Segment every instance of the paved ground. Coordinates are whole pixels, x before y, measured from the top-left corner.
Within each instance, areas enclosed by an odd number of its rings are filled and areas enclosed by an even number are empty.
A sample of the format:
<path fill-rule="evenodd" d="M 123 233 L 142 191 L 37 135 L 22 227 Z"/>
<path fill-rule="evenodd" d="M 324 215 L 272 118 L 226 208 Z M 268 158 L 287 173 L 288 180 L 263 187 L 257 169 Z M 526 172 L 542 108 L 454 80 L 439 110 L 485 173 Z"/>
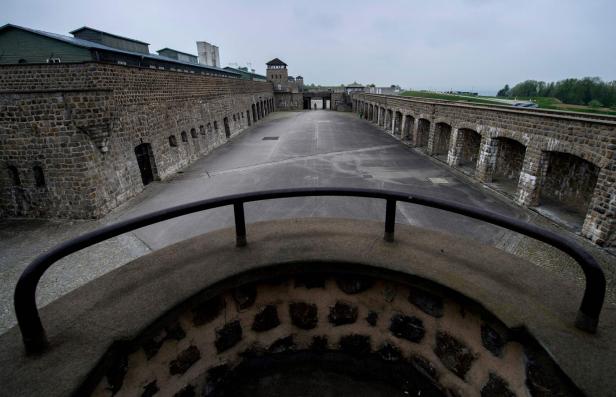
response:
<path fill-rule="evenodd" d="M 0 332 L 13 324 L 12 293 L 17 277 L 30 260 L 55 244 L 103 224 L 179 204 L 221 195 L 265 189 L 314 186 L 382 188 L 407 192 L 419 192 L 461 202 L 552 227 L 548 221 L 530 211 L 515 206 L 478 184 L 471 183 L 454 171 L 404 145 L 354 114 L 324 111 L 274 113 L 264 121 L 188 167 L 171 179 L 149 185 L 145 192 L 97 222 L 6 220 L 0 223 Z M 98 245 L 64 260 L 45 276 L 39 288 L 38 301 L 45 304 L 68 291 L 145 253 L 205 232 L 233 225 L 232 208 L 222 208 L 164 222 Z M 569 260 L 553 250 L 508 231 L 463 217 L 412 205 L 399 205 L 396 221 L 470 237 L 527 258 L 534 262 L 581 280 L 581 274 Z M 384 202 L 376 200 L 339 198 L 304 198 L 254 203 L 246 206 L 247 222 L 281 218 L 329 216 L 379 220 L 384 218 Z M 601 262 L 614 264 L 614 258 L 603 251 L 591 247 Z M 611 285 L 614 265 L 607 269 Z M 278 137 L 278 140 L 262 140 L 266 137 Z"/>

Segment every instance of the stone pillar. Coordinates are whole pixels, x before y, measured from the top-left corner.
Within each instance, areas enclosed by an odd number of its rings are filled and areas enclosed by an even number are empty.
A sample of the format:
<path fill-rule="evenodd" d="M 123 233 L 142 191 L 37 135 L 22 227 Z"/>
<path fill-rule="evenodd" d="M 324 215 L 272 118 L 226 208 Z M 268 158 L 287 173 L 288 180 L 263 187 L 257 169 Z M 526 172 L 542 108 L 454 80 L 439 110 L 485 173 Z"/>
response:
<path fill-rule="evenodd" d="M 452 128 L 450 137 L 449 148 L 447 158 L 447 163 L 451 166 L 455 166 L 459 164 L 461 154 L 464 144 L 465 134 L 457 128 Z"/>
<path fill-rule="evenodd" d="M 410 139 L 413 146 L 419 146 L 420 144 L 418 133 L 419 127 L 419 118 L 416 118 L 410 128 Z"/>
<path fill-rule="evenodd" d="M 389 132 L 390 134 L 395 136 L 396 120 L 396 112 L 393 108 L 392 110 L 391 123 L 391 129 Z"/>
<path fill-rule="evenodd" d="M 533 146 L 527 146 L 524 161 L 521 172 L 516 195 L 518 204 L 525 206 L 535 206 L 539 204 L 541 183 L 546 174 L 549 161 L 549 154 Z"/>
<path fill-rule="evenodd" d="M 427 153 L 430 155 L 434 155 L 434 150 L 436 135 L 436 123 L 431 121 L 430 125 L 428 143 L 427 149 Z"/>
<path fill-rule="evenodd" d="M 601 168 L 597 180 L 581 232 L 582 235 L 600 246 L 616 246 L 616 199 L 615 178 L 616 170 L 610 170 L 610 166 Z"/>
<path fill-rule="evenodd" d="M 495 169 L 498 152 L 498 140 L 483 134 L 480 148 L 480 152 L 475 174 L 476 178 L 485 183 L 491 183 Z"/>

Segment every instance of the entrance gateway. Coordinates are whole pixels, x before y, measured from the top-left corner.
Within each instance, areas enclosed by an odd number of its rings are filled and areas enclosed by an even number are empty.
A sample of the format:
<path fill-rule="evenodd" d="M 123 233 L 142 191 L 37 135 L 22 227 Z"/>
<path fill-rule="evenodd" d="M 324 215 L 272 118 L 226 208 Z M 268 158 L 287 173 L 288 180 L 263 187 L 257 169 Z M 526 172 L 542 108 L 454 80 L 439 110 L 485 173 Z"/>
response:
<path fill-rule="evenodd" d="M 329 91 L 324 91 L 320 92 L 303 92 L 303 109 L 308 110 L 315 109 L 315 103 L 316 105 L 316 109 L 331 109 L 331 97 L 332 93 Z"/>

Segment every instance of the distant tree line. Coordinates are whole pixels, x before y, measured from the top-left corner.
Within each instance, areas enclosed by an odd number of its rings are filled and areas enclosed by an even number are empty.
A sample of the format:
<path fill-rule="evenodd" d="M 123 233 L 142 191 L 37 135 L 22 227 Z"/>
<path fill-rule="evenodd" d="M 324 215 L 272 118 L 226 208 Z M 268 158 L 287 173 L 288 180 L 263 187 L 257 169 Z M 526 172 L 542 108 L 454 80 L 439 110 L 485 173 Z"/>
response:
<path fill-rule="evenodd" d="M 586 77 L 581 79 L 572 78 L 554 82 L 547 83 L 542 81 L 528 80 L 517 84 L 510 88 L 508 84 L 502 89 L 498 91 L 497 96 L 502 97 L 554 97 L 567 104 L 586 105 L 598 107 L 603 106 L 612 107 L 616 106 L 616 81 L 605 82 L 598 77 Z"/>

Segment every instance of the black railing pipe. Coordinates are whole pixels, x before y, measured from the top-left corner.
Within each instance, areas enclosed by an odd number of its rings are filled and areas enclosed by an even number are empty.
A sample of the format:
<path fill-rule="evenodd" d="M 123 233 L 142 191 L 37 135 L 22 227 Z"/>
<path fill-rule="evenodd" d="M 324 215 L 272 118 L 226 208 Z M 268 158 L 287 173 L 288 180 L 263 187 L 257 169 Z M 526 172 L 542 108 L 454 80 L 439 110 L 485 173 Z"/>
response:
<path fill-rule="evenodd" d="M 41 277 L 49 267 L 62 258 L 75 252 L 105 240 L 139 228 L 177 217 L 209 209 L 233 205 L 236 231 L 236 246 L 246 246 L 246 233 L 243 203 L 272 199 L 313 196 L 340 196 L 374 198 L 386 200 L 386 214 L 384 239 L 393 242 L 396 206 L 397 201 L 421 205 L 455 213 L 483 221 L 518 232 L 553 246 L 570 255 L 582 269 L 586 278 L 583 298 L 579 308 L 575 324 L 577 328 L 592 333 L 596 332 L 605 293 L 605 279 L 602 269 L 592 256 L 579 245 L 573 241 L 550 231 L 528 223 L 478 208 L 462 205 L 455 202 L 424 196 L 384 190 L 349 188 L 297 188 L 245 193 L 198 201 L 157 211 L 103 227 L 60 244 L 37 258 L 24 270 L 17 283 L 14 296 L 15 312 L 27 353 L 39 353 L 46 349 L 48 343 L 44 328 L 41 322 L 35 299 L 36 289 Z"/>

